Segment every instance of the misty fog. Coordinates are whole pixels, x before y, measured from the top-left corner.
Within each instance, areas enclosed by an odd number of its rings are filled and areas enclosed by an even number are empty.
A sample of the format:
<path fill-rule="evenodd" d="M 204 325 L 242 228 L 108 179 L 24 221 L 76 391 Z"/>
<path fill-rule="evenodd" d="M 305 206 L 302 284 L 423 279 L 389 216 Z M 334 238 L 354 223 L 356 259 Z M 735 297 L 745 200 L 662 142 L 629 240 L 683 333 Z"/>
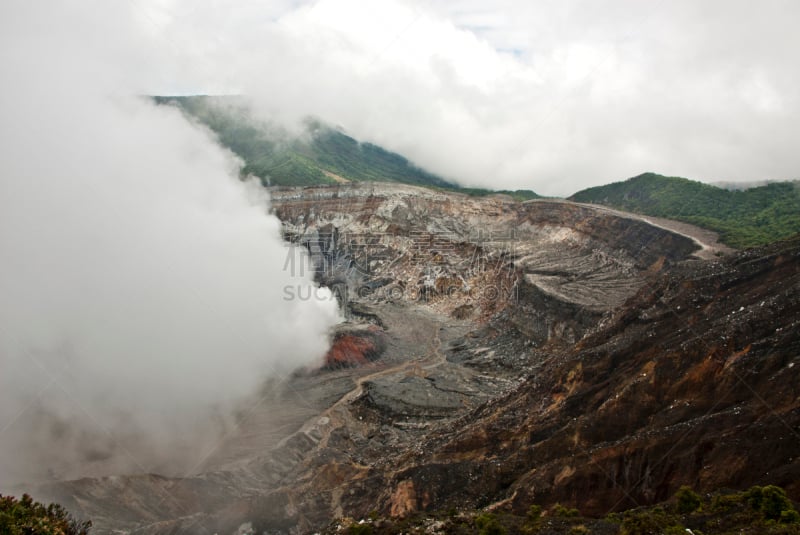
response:
<path fill-rule="evenodd" d="M 527 188 L 545 195 L 569 196 L 583 188 L 621 180 L 649 171 L 710 182 L 797 179 L 798 158 L 793 135 L 800 111 L 797 87 L 800 77 L 795 51 L 800 45 L 795 26 L 800 5 L 784 0 L 753 3 L 746 0 L 672 1 L 655 4 L 625 0 L 501 1 L 333 0 L 264 3 L 160 0 L 142 3 L 140 13 L 167 60 L 186 69 L 181 79 L 215 93 L 244 93 L 253 99 L 264 118 L 292 122 L 310 114 L 342 128 L 353 136 L 398 152 L 426 169 L 463 185 L 503 189 Z"/>
<path fill-rule="evenodd" d="M 340 320 L 336 302 L 322 289 L 315 300 L 284 300 L 283 286 L 312 285 L 310 278 L 283 268 L 291 251 L 281 239 L 279 220 L 268 213 L 268 200 L 261 186 L 243 184 L 238 177 L 239 163 L 215 143 L 208 133 L 189 124 L 176 109 L 154 106 L 129 79 L 130 64 L 113 63 L 106 53 L 129 50 L 124 20 L 108 17 L 103 34 L 116 29 L 122 38 L 95 49 L 90 22 L 67 3 L 43 18 L 37 8 L 18 2 L 3 14 L 2 60 L 5 85 L 0 102 L 0 388 L 0 480 L 4 486 L 19 481 L 122 471 L 180 473 L 194 469 L 233 428 L 232 410 L 258 401 L 258 389 L 268 377 L 279 381 L 294 370 L 319 362 L 327 348 L 329 328 Z"/>

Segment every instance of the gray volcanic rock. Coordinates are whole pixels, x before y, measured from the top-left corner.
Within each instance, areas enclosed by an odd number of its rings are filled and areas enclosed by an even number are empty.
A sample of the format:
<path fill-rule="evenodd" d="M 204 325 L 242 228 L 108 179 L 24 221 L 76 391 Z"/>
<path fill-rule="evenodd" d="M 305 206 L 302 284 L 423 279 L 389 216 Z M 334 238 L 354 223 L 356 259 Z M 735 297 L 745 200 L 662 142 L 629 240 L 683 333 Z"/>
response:
<path fill-rule="evenodd" d="M 414 420 L 445 417 L 468 408 L 472 408 L 508 386 L 508 382 L 499 378 L 483 376 L 463 367 L 444 364 L 432 372 L 421 371 L 415 374 L 399 376 L 386 376 L 365 383 L 366 402 L 378 410 L 388 419 L 410 418 Z"/>
<path fill-rule="evenodd" d="M 637 217 L 562 201 L 537 200 L 519 203 L 502 196 L 474 198 L 463 194 L 443 193 L 408 186 L 356 184 L 344 187 L 273 191 L 273 208 L 282 221 L 288 238 L 307 247 L 318 266 L 320 281 L 343 288 L 348 299 L 373 301 L 390 300 L 423 301 L 450 315 L 460 313 L 484 318 L 503 309 L 509 302 L 523 299 L 529 308 L 528 314 L 534 324 L 527 332 L 539 343 L 556 340 L 572 343 L 580 339 L 604 314 L 620 306 L 643 285 L 643 276 L 660 270 L 702 248 L 690 238 L 647 223 Z"/>

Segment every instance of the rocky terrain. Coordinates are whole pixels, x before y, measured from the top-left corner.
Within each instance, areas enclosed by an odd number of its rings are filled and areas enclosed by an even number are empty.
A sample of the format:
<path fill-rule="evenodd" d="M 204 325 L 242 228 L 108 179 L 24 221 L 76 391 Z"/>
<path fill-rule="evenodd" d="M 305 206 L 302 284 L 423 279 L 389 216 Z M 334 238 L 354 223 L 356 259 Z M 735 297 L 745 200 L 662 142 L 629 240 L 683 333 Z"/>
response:
<path fill-rule="evenodd" d="M 314 532 L 339 517 L 395 516 L 455 508 L 480 508 L 524 514 L 533 502 L 548 508 L 560 502 L 593 516 L 668 499 L 683 484 L 701 490 L 767 484 L 783 485 L 794 499 L 800 498 L 800 410 L 797 387 L 800 309 L 800 241 L 725 256 L 710 234 L 592 206 L 549 200 L 517 202 L 505 196 L 477 197 L 391 184 L 355 184 L 346 186 L 273 189 L 273 209 L 283 222 L 286 239 L 310 252 L 318 280 L 335 292 L 349 320 L 332 335 L 332 348 L 319 369 L 300 371 L 287 381 L 268 384 L 240 417 L 239 426 L 195 473 L 182 477 L 128 475 L 46 484 L 37 491 L 96 521 L 94 533 L 231 533 L 247 522 L 259 532 Z"/>
<path fill-rule="evenodd" d="M 590 515 L 666 500 L 684 483 L 703 490 L 774 483 L 784 487 L 796 498 L 800 492 L 798 376 L 800 305 L 800 243 L 796 242 L 769 250 L 754 250 L 726 261 L 681 266 L 649 283 L 602 328 L 566 350 L 531 351 L 529 358 L 537 367 L 520 386 L 427 438 L 418 451 L 394 460 L 391 477 L 370 482 L 369 488 L 384 489 L 373 498 L 385 511 L 404 503 L 407 509 L 465 506 L 507 508 L 521 513 L 532 504 L 569 504 Z M 501 317 L 490 323 L 495 339 L 516 338 L 515 326 Z M 484 339 L 456 347 L 456 353 L 487 344 Z"/>
<path fill-rule="evenodd" d="M 575 343 L 608 311 L 618 307 L 641 287 L 645 274 L 659 271 L 669 264 L 715 245 L 703 245 L 686 236 L 620 212 L 559 201 L 536 200 L 520 203 L 503 196 L 478 198 L 399 185 L 328 187 L 273 191 L 274 210 L 284 223 L 287 238 L 308 247 L 317 264 L 321 281 L 330 287 L 347 288 L 346 300 L 366 302 L 400 301 L 425 304 L 446 315 L 483 321 L 511 303 L 536 305 L 528 308 L 530 338 L 537 343 L 552 341 Z"/>

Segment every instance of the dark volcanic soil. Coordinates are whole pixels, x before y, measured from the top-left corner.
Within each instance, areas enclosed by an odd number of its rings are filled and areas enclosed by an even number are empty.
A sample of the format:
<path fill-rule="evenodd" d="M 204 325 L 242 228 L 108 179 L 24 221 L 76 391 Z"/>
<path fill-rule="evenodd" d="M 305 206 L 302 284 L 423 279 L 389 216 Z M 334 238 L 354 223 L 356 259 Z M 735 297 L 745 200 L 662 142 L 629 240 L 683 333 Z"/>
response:
<path fill-rule="evenodd" d="M 388 513 L 403 499 L 414 510 L 498 504 L 522 513 L 534 502 L 546 506 L 558 503 L 576 506 L 586 514 L 595 515 L 665 500 L 684 484 L 703 490 L 773 484 L 784 486 L 794 499 L 800 497 L 800 289 L 800 239 L 771 248 L 749 251 L 725 261 L 686 264 L 650 282 L 612 318 L 608 326 L 565 350 L 532 352 L 537 368 L 521 386 L 429 436 L 419 449 L 424 454 L 399 456 L 370 487 L 383 490 L 372 497 Z M 497 339 L 519 337 L 512 322 L 498 319 Z"/>

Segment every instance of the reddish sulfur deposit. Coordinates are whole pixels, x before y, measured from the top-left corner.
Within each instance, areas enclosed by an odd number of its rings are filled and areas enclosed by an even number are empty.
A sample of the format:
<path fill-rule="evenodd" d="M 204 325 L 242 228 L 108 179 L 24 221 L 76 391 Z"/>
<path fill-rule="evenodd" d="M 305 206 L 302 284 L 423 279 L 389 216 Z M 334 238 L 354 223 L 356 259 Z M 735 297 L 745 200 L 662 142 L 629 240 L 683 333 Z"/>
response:
<path fill-rule="evenodd" d="M 336 333 L 332 345 L 325 357 L 325 368 L 359 367 L 377 359 L 383 351 L 384 345 L 381 331 L 376 326 L 364 330 Z"/>

